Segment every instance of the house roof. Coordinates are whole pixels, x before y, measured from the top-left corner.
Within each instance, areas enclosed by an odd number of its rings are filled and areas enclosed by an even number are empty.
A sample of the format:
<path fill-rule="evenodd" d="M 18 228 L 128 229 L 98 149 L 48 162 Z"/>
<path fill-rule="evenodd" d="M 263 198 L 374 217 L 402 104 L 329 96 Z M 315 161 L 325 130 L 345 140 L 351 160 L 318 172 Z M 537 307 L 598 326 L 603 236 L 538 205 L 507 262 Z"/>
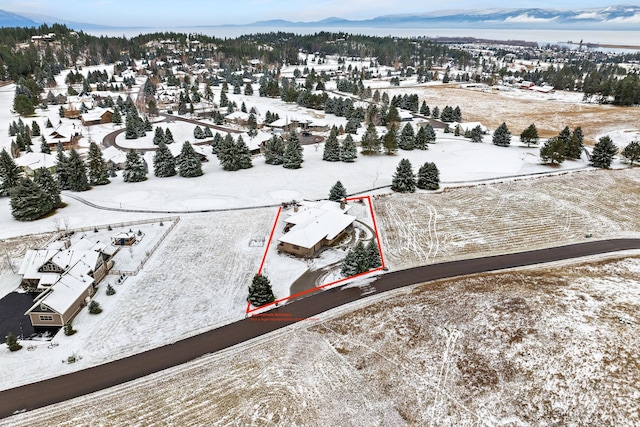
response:
<path fill-rule="evenodd" d="M 92 110 L 86 113 L 81 115 L 81 116 L 82 121 L 94 121 L 101 120 L 104 114 L 108 112 L 113 113 L 112 110 L 98 107 L 97 107 Z"/>
<path fill-rule="evenodd" d="M 113 146 L 110 146 L 102 150 L 102 154 L 105 161 L 110 161 L 115 164 L 124 164 L 126 161 L 126 153 L 120 150 Z"/>
<path fill-rule="evenodd" d="M 299 212 L 288 217 L 285 221 L 290 224 L 294 224 L 294 226 L 290 231 L 279 238 L 279 241 L 306 248 L 312 248 L 324 239 L 332 240 L 337 236 L 355 221 L 356 217 L 345 213 L 349 211 L 350 206 L 346 205 L 344 210 L 340 208 L 340 203 L 328 201 L 326 202 L 310 203 L 303 205 Z"/>
<path fill-rule="evenodd" d="M 93 280 L 85 271 L 89 266 L 81 260 L 70 271 L 65 274 L 59 276 L 59 279 L 47 290 L 43 292 L 42 296 L 36 299 L 34 305 L 27 310 L 26 314 L 32 311 L 39 311 L 35 309 L 42 304 L 48 307 L 56 313 L 63 314 L 72 307 L 75 301 L 93 284 Z"/>
<path fill-rule="evenodd" d="M 34 170 L 41 168 L 39 167 L 51 168 L 56 165 L 56 160 L 54 155 L 43 153 L 36 153 L 32 152 L 23 154 L 19 157 L 14 160 L 16 165 Z"/>

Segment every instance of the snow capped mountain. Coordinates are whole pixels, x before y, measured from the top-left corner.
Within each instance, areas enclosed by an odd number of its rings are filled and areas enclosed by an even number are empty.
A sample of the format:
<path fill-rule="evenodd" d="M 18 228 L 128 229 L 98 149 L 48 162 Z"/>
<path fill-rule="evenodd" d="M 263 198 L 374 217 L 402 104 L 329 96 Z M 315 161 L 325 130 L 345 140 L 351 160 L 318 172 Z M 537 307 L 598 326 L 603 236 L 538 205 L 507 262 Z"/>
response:
<path fill-rule="evenodd" d="M 40 24 L 33 20 L 21 15 L 0 9 L 0 27 L 28 27 L 39 26 Z"/>

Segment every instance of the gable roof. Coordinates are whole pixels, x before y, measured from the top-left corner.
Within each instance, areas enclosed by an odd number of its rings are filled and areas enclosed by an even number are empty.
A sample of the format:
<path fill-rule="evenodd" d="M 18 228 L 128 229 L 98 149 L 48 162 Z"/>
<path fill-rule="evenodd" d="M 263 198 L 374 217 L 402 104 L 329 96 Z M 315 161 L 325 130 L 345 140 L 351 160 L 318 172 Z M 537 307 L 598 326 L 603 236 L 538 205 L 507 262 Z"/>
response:
<path fill-rule="evenodd" d="M 16 165 L 34 170 L 41 168 L 39 167 L 51 168 L 56 165 L 56 159 L 54 155 L 43 153 L 38 153 L 32 152 L 23 154 L 19 157 L 14 160 Z"/>

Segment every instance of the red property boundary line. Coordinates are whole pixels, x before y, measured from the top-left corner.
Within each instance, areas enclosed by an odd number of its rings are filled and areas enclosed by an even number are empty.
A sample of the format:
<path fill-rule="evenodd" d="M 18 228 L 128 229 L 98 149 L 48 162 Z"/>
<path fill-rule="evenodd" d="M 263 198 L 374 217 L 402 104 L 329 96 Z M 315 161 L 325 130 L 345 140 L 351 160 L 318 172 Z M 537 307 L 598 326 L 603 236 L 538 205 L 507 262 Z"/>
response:
<path fill-rule="evenodd" d="M 373 227 L 382 265 L 383 266 L 356 275 L 341 279 L 306 290 L 255 308 L 251 308 L 251 303 L 247 301 L 246 316 L 259 310 L 263 310 L 268 307 L 277 305 L 285 301 L 331 286 L 386 269 L 386 266 L 382 249 L 380 242 L 379 233 L 371 199 L 371 196 L 361 196 L 357 197 L 346 198 L 345 201 L 353 201 L 366 200 L 369 206 L 369 210 L 373 224 Z M 278 210 L 262 260 L 257 275 L 262 272 L 277 224 L 282 211 L 282 205 Z"/>

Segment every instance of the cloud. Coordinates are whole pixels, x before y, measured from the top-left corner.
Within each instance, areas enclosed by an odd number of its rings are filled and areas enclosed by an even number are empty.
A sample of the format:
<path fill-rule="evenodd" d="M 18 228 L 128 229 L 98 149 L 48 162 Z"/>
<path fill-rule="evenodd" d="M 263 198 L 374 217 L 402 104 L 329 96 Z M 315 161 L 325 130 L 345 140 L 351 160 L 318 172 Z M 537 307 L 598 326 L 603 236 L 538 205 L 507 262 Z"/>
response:
<path fill-rule="evenodd" d="M 530 16 L 530 15 L 526 13 L 513 17 L 507 17 L 504 22 L 517 23 L 546 23 L 551 22 L 557 19 L 557 17 L 551 18 L 539 18 L 534 16 Z"/>

